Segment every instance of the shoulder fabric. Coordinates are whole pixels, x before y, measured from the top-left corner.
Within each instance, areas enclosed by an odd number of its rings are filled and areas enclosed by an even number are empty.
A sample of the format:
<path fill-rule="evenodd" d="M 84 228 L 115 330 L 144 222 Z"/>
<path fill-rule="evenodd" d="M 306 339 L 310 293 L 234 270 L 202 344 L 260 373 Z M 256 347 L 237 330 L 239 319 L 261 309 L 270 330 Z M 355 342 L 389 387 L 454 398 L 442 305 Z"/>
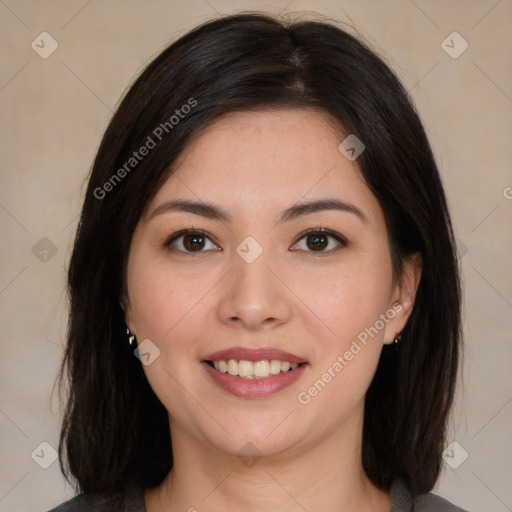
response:
<path fill-rule="evenodd" d="M 422 495 L 416 498 L 414 512 L 468 512 L 456 506 L 449 502 L 443 498 L 433 494 L 429 493 L 429 494 Z"/>
<path fill-rule="evenodd" d="M 144 501 L 144 490 L 139 487 L 131 487 L 125 492 L 112 495 L 107 495 L 95 493 L 88 493 L 79 495 L 49 511 L 50 512 L 146 512 Z"/>
<path fill-rule="evenodd" d="M 136 487 L 131 487 L 127 492 L 109 496 L 95 493 L 79 495 L 48 512 L 146 512 L 143 489 Z M 430 493 L 418 496 L 414 499 L 409 489 L 402 480 L 396 480 L 391 487 L 391 512 L 468 512 L 448 502 L 443 498 Z"/>
<path fill-rule="evenodd" d="M 391 508 L 390 512 L 468 512 L 452 504 L 443 498 L 430 493 L 421 495 L 414 497 L 404 481 L 398 478 L 393 484 L 390 490 L 391 500 Z"/>
<path fill-rule="evenodd" d="M 120 507 L 120 500 L 115 497 L 108 497 L 97 494 L 81 494 L 53 509 L 48 512 L 90 512 L 94 511 L 99 512 L 108 512 L 116 510 L 122 510 Z"/>

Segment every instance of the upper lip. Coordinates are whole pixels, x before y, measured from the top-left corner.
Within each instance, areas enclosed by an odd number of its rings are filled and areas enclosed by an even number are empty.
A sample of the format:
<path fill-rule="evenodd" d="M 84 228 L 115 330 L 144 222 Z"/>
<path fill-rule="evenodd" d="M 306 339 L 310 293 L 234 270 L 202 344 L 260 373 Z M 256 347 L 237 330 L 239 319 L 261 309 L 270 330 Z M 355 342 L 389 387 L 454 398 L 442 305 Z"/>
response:
<path fill-rule="evenodd" d="M 235 347 L 233 348 L 225 349 L 212 353 L 204 358 L 205 361 L 214 361 L 234 359 L 235 360 L 245 360 L 253 362 L 264 360 L 278 360 L 288 362 L 295 364 L 306 363 L 305 359 L 285 351 L 273 348 L 261 348 L 255 349 L 240 347 Z"/>

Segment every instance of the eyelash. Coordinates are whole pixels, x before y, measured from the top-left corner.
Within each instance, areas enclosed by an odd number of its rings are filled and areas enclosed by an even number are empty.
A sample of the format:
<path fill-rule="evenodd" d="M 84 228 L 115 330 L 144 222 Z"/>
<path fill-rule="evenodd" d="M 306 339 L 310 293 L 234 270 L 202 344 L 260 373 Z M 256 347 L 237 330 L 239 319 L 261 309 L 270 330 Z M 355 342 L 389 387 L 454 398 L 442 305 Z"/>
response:
<path fill-rule="evenodd" d="M 335 253 L 348 246 L 348 241 L 343 236 L 338 233 L 326 228 L 318 227 L 320 228 L 311 228 L 299 234 L 295 243 L 293 243 L 292 247 L 298 244 L 301 240 L 309 235 L 316 234 L 323 234 L 334 239 L 339 243 L 339 247 L 334 249 L 319 251 L 304 251 L 320 257 Z M 191 254 L 191 255 L 204 253 L 204 250 L 198 251 L 185 251 L 174 247 L 173 243 L 180 238 L 190 234 L 200 235 L 208 239 L 215 245 L 218 246 L 207 233 L 200 229 L 183 229 L 171 235 L 164 244 L 164 246 L 173 252 Z"/>
<path fill-rule="evenodd" d="M 300 242 L 301 240 L 309 235 L 316 234 L 322 234 L 332 238 L 338 242 L 339 246 L 333 249 L 320 251 L 305 251 L 319 257 L 327 256 L 340 251 L 348 246 L 348 242 L 345 237 L 344 237 L 338 233 L 326 228 L 320 227 L 318 228 L 312 228 L 304 231 L 298 235 L 297 240 L 293 245 L 294 246 Z"/>

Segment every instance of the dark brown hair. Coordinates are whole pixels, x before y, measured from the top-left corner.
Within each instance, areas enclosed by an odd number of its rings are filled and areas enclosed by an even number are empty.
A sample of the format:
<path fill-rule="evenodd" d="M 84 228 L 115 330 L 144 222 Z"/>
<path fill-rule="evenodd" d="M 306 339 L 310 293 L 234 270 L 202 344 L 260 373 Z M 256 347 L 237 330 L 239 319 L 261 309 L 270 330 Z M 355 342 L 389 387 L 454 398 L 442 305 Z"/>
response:
<path fill-rule="evenodd" d="M 129 89 L 105 132 L 92 169 L 70 263 L 68 277 L 70 308 L 67 344 L 59 381 L 70 382 L 59 447 L 60 461 L 64 475 L 82 491 L 110 492 L 134 483 L 150 488 L 161 483 L 173 465 L 167 412 L 149 385 L 141 365 L 128 344 L 120 297 L 124 284 L 124 271 L 132 235 L 144 208 L 169 175 L 171 166 L 190 139 L 222 115 L 232 111 L 281 108 L 317 108 L 336 119 L 346 134 L 355 134 L 367 147 L 356 161 L 367 184 L 380 203 L 387 224 L 394 271 L 399 276 L 404 258 L 415 252 L 422 253 L 423 267 L 415 304 L 399 345 L 385 346 L 373 381 L 366 395 L 362 459 L 367 476 L 378 486 L 387 489 L 398 476 L 406 480 L 414 493 L 430 491 L 438 478 L 447 420 L 453 398 L 458 364 L 460 336 L 460 289 L 458 265 L 450 218 L 441 181 L 424 129 L 406 91 L 385 62 L 350 34 L 330 23 L 315 21 L 284 22 L 263 14 L 240 14 L 211 21 L 182 36 L 151 62 Z"/>

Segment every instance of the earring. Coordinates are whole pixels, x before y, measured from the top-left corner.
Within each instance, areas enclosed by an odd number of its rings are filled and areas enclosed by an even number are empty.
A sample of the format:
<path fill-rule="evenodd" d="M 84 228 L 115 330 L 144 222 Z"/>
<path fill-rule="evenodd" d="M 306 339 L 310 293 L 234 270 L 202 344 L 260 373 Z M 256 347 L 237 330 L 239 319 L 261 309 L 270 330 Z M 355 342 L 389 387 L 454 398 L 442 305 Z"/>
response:
<path fill-rule="evenodd" d="M 402 334 L 398 333 L 397 334 L 394 339 L 395 340 L 393 340 L 395 344 L 398 344 L 401 339 L 401 335 Z"/>
<path fill-rule="evenodd" d="M 128 342 L 129 340 L 130 347 L 135 339 L 135 336 L 131 334 L 129 328 L 127 328 Z"/>

